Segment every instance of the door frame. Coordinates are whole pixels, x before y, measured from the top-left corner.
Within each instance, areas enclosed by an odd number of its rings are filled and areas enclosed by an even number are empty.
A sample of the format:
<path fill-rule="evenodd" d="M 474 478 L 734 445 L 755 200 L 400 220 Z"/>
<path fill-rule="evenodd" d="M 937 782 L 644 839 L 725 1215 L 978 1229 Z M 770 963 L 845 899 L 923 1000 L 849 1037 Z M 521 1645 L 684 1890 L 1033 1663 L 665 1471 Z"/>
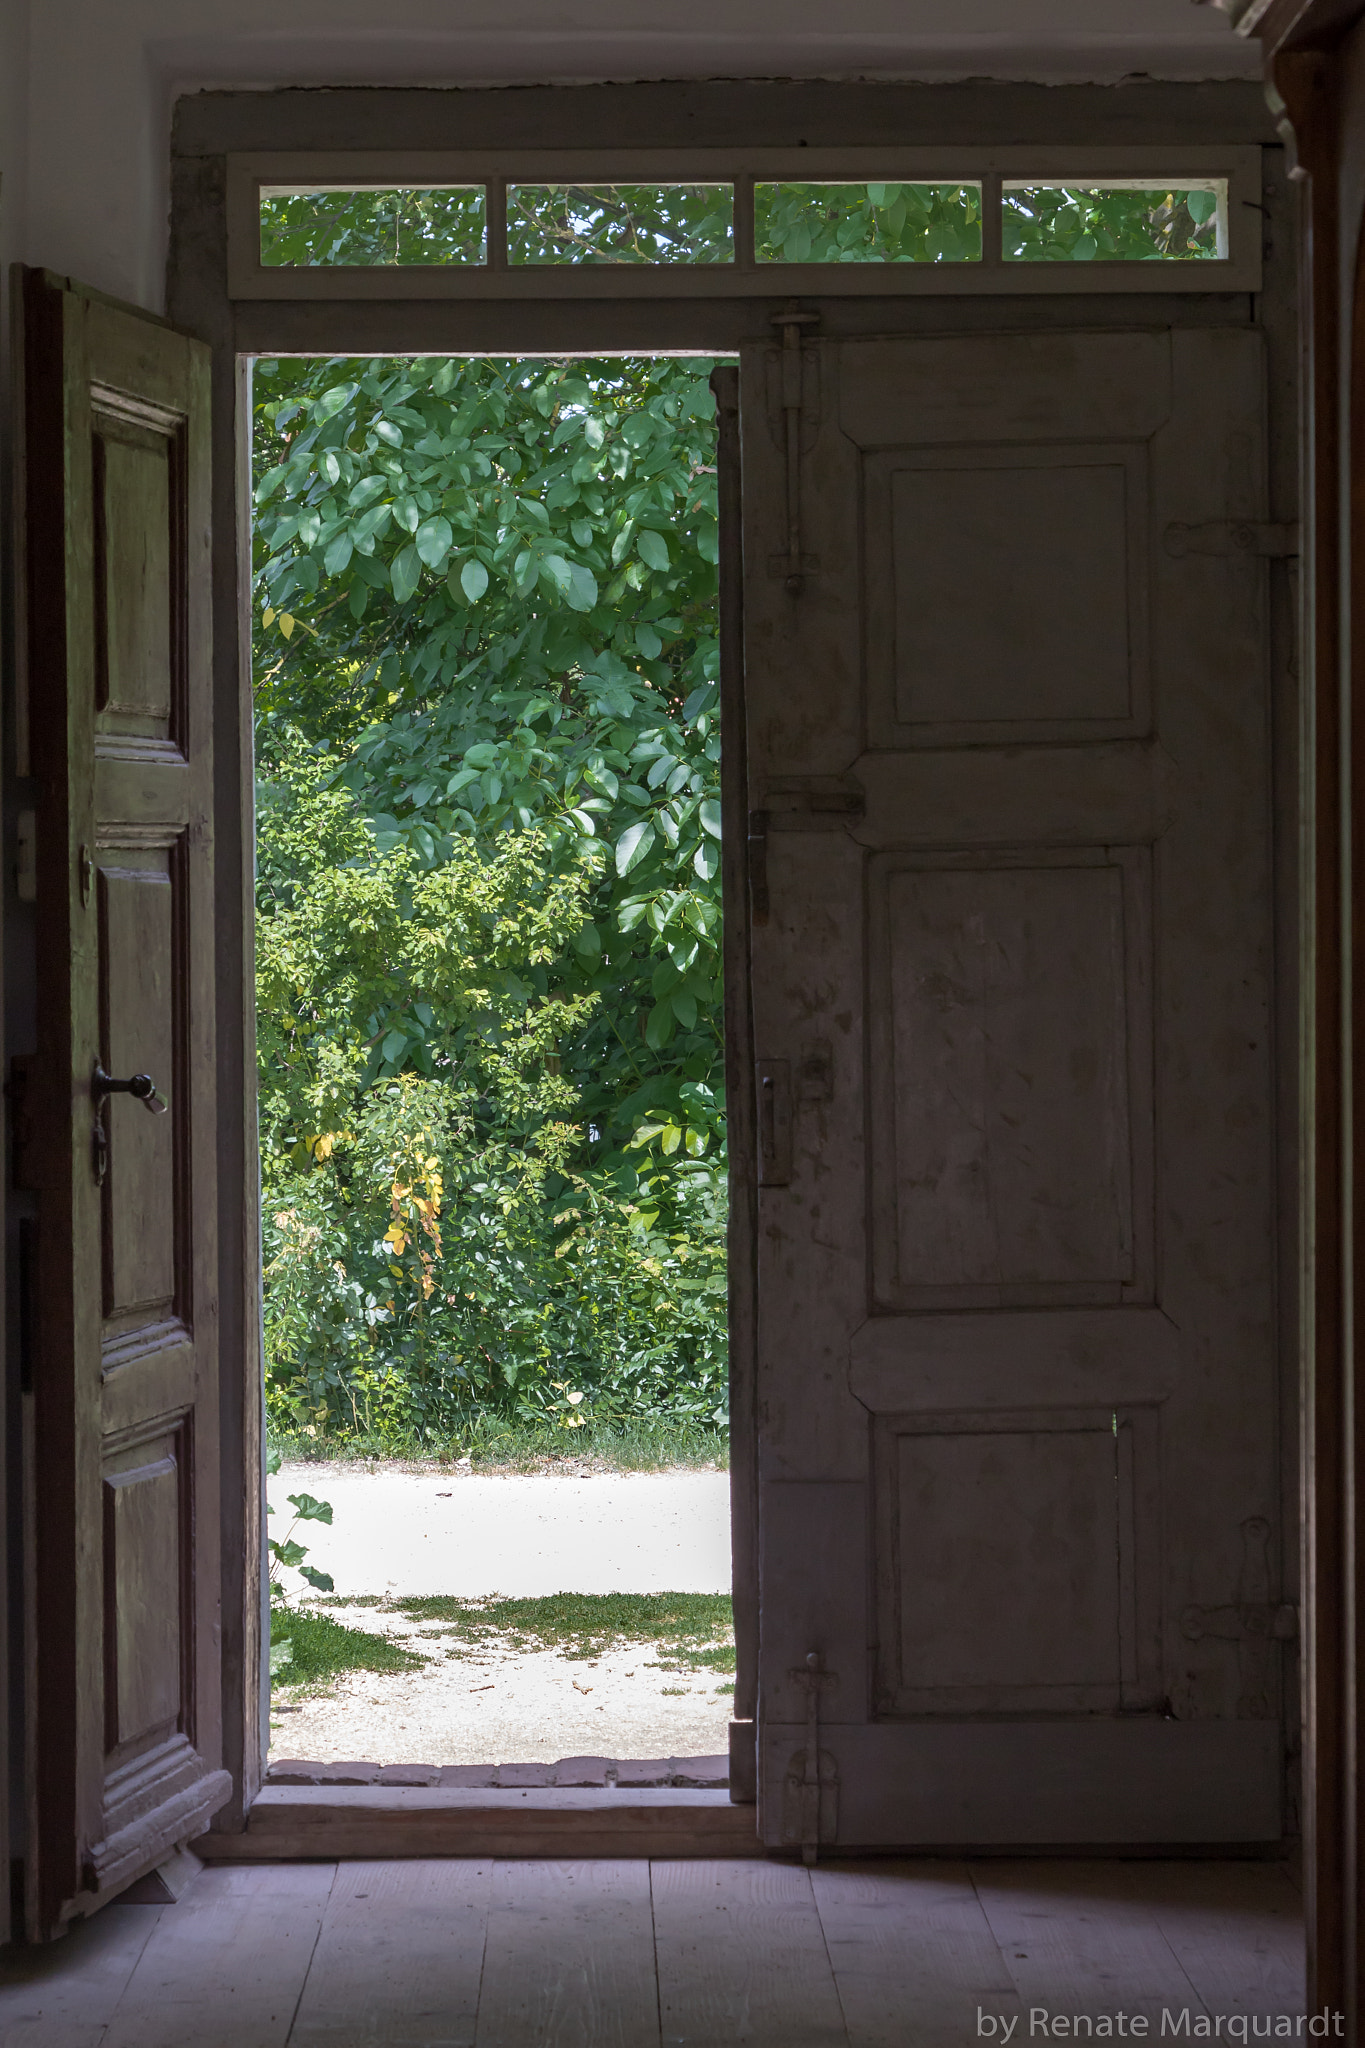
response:
<path fill-rule="evenodd" d="M 264 1603 L 259 1219 L 254 1098 L 250 612 L 249 357 L 273 354 L 730 352 L 743 336 L 772 331 L 773 290 L 615 297 L 329 298 L 234 298 L 229 272 L 230 160 L 245 155 L 384 150 L 393 136 L 430 151 L 645 150 L 663 138 L 710 149 L 851 150 L 872 145 L 980 152 L 1009 145 L 1167 151 L 1174 157 L 1198 145 L 1268 145 L 1266 202 L 1271 258 L 1254 308 L 1271 354 L 1270 484 L 1275 518 L 1293 518 L 1297 468 L 1292 394 L 1296 360 L 1291 211 L 1272 162 L 1277 139 L 1256 88 L 1241 84 L 1081 87 L 717 84 L 487 90 L 203 93 L 180 100 L 174 113 L 168 317 L 213 347 L 217 854 L 218 858 L 222 1414 L 224 1751 L 235 1795 L 214 1821 L 214 1833 L 240 1832 L 260 1782 L 267 1681 L 260 1655 Z M 1005 316 L 1000 293 L 841 292 L 831 277 L 818 296 L 826 333 L 841 335 L 1069 325 L 1146 326 L 1246 322 L 1248 297 L 1228 290 L 1135 290 L 1131 277 L 1111 292 L 1095 277 L 1013 295 Z M 1294 858 L 1297 787 L 1292 608 L 1283 588 L 1272 603 L 1272 684 L 1275 709 L 1277 1122 L 1282 1253 L 1279 1268 L 1281 1357 L 1293 1357 L 1298 1334 L 1293 1219 L 1297 1211 L 1295 1045 L 1297 876 Z M 753 1557 L 757 1510 L 752 1387 L 752 1220 L 738 1214 L 730 1242 L 734 1359 L 732 1475 L 736 1560 Z M 744 965 L 733 954 L 747 897 L 742 785 L 726 776 L 727 979 Z M 1297 1588 L 1297 1386 L 1283 1373 L 1284 1596 Z M 743 1648 L 735 1711 L 753 1713 L 757 1660 Z"/>
<path fill-rule="evenodd" d="M 1358 1234 L 1365 1146 L 1360 1105 L 1362 983 L 1360 941 L 1363 802 L 1359 724 L 1362 693 L 1361 610 L 1365 597 L 1361 475 L 1365 449 L 1365 0 L 1221 0 L 1238 32 L 1262 43 L 1268 101 L 1278 118 L 1299 200 L 1302 448 L 1306 575 L 1303 597 L 1302 859 L 1301 1352 L 1305 1672 L 1304 1837 L 1310 2002 L 1344 2011 L 1347 2035 L 1357 2041 L 1365 2024 L 1365 1870 L 1365 1755 L 1362 1751 L 1362 1691 L 1365 1687 L 1365 1397 L 1360 1336 L 1365 1284 Z"/>

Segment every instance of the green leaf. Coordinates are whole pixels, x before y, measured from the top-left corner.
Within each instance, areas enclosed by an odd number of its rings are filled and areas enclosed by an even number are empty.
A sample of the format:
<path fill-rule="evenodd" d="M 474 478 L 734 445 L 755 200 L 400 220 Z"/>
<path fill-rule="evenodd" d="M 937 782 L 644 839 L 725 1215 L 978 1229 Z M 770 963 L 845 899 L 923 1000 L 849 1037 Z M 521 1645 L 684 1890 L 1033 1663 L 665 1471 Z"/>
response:
<path fill-rule="evenodd" d="M 671 1040 L 674 1034 L 675 1022 L 672 1003 L 666 996 L 653 1007 L 646 1024 L 645 1039 L 651 1050 L 661 1051 Z"/>
<path fill-rule="evenodd" d="M 668 568 L 670 560 L 668 548 L 663 536 L 650 529 L 641 529 L 636 537 L 636 552 L 649 568 L 661 572 Z"/>
<path fill-rule="evenodd" d="M 422 566 L 421 558 L 415 545 L 409 543 L 393 560 L 390 571 L 393 594 L 396 601 L 401 604 L 411 599 L 419 584 Z"/>
<path fill-rule="evenodd" d="M 427 520 L 417 528 L 415 538 L 416 550 L 422 562 L 429 568 L 439 573 L 443 570 L 453 543 L 452 529 L 448 520 L 441 515 Z"/>
<path fill-rule="evenodd" d="M 698 814 L 701 825 L 706 832 L 718 840 L 721 836 L 721 807 L 717 800 L 708 798 L 703 800 L 699 806 Z"/>
<path fill-rule="evenodd" d="M 330 1593 L 334 1590 L 334 1580 L 332 1576 L 315 1567 L 306 1564 L 299 1567 L 301 1576 L 317 1590 Z"/>
<path fill-rule="evenodd" d="M 489 573 L 483 563 L 474 557 L 465 562 L 460 571 L 460 582 L 466 596 L 471 603 L 476 603 L 484 596 L 489 584 Z"/>
<path fill-rule="evenodd" d="M 326 574 L 330 577 L 338 576 L 348 567 L 353 554 L 353 542 L 349 531 L 343 529 L 329 544 L 324 553 L 323 566 Z"/>
<path fill-rule="evenodd" d="M 623 877 L 633 871 L 645 857 L 655 842 L 655 829 L 652 823 L 646 820 L 629 826 L 618 840 L 615 847 L 615 864 L 618 875 Z"/>
<path fill-rule="evenodd" d="M 285 1638 L 271 1642 L 269 1653 L 269 1672 L 272 1679 L 293 1662 L 293 1649 L 290 1641 Z"/>
<path fill-rule="evenodd" d="M 395 1065 L 406 1053 L 409 1040 L 404 1032 L 394 1029 L 387 1033 L 380 1048 L 384 1061 Z"/>
<path fill-rule="evenodd" d="M 331 1525 L 333 1517 L 333 1511 L 330 1503 L 319 1500 L 305 1492 L 298 1495 L 288 1496 L 290 1503 L 295 1509 L 299 1519 L 312 1520 Z"/>

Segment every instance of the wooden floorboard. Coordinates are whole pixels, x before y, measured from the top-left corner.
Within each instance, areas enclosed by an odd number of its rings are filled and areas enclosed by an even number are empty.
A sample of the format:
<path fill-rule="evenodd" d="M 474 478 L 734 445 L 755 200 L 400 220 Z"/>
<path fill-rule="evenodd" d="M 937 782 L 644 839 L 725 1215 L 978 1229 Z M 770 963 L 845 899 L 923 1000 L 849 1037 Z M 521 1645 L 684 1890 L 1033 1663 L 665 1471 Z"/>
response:
<path fill-rule="evenodd" d="M 1081 1860 L 1050 1863 L 1024 1858 L 1017 1861 L 978 1861 L 970 1866 L 976 1891 L 1013 1982 L 1031 2018 L 1034 2007 L 1066 2014 L 1143 2014 L 1158 2035 L 1163 2011 L 1201 2010 L 1201 2002 L 1157 1923 L 1149 1901 L 1136 1894 L 1126 1874 L 1130 1865 Z"/>
<path fill-rule="evenodd" d="M 1305 2011 L 1306 1979 L 1302 1902 L 1280 1864 L 1231 1862 L 1157 1865 L 1134 1863 L 1122 1867 L 1122 1881 L 1147 1907 L 1200 2000 L 1211 2014 L 1293 2015 Z"/>
<path fill-rule="evenodd" d="M 603 1859 L 573 1862 L 511 1861 L 495 1865 L 490 1900 L 476 2039 L 478 2048 L 658 2048 L 659 2030 L 650 1909 L 650 1867 L 647 1862 Z"/>
<path fill-rule="evenodd" d="M 723 2048 L 960 2048 L 983 2042 L 1038 2045 L 1031 2008 L 1055 2015 L 1148 2015 L 1152 2040 L 1162 2039 L 1160 2014 L 1249 2015 L 1262 2023 L 1304 2011 L 1301 1902 L 1280 1866 L 1242 1862 L 891 1859 L 803 1866 L 769 1860 L 403 1860 L 212 1866 L 174 1906 L 112 1906 L 53 1945 L 0 1955 L 0 2048 Z"/>
<path fill-rule="evenodd" d="M 489 1861 L 445 1860 L 357 1861 L 338 1865 L 289 2041 L 289 2048 L 473 2048 L 493 1866 Z"/>
<path fill-rule="evenodd" d="M 102 2048 L 285 2048 L 315 1946 L 335 1869 L 324 1863 L 249 1868 L 206 1869 L 182 1901 L 163 1910 L 118 2003 Z"/>
<path fill-rule="evenodd" d="M 941 1860 L 876 1861 L 823 1864 L 811 1873 L 812 1887 L 844 2015 L 850 2048 L 953 2048 L 983 2037 L 979 2014 L 1015 2024 L 1012 2033 L 1017 2041 L 1023 2007 L 965 1866 Z"/>
<path fill-rule="evenodd" d="M 663 2048 L 711 2048 L 711 2044 L 747 2043 L 757 2048 L 843 2048 L 848 2038 L 808 1873 L 799 1865 L 756 1860 L 745 1862 L 660 1862 L 653 1865 L 652 1886 Z"/>
<path fill-rule="evenodd" d="M 101 2048 L 108 2023 L 164 1908 L 113 1904 L 54 1943 L 0 1951 L 0 2048 Z"/>

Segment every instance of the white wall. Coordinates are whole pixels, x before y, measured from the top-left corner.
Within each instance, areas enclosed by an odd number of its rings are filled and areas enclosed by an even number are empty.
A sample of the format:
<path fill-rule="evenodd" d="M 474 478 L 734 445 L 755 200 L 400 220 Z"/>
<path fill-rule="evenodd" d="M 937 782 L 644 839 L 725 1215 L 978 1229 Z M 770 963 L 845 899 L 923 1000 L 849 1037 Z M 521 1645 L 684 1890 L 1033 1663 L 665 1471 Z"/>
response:
<path fill-rule="evenodd" d="M 169 110 L 177 93 L 204 85 L 501 82 L 598 78 L 866 75 L 1114 80 L 1139 73 L 1179 79 L 1255 75 L 1258 51 L 1234 36 L 1219 13 L 1188 0 L 1 0 L 0 68 L 26 70 L 27 147 L 8 122 L 6 143 L 27 167 L 27 205 L 6 160 L 0 242 L 23 256 L 155 309 L 162 303 Z"/>

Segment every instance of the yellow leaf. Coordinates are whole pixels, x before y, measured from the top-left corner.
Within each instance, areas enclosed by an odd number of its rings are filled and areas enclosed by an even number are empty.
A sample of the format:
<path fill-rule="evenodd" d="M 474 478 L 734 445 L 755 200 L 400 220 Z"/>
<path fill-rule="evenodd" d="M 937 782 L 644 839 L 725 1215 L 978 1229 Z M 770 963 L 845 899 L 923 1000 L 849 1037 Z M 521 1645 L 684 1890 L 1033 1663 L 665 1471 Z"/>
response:
<path fill-rule="evenodd" d="M 280 630 L 287 641 L 291 636 L 296 622 L 293 616 L 282 612 L 279 616 Z"/>
<path fill-rule="evenodd" d="M 264 627 L 268 628 L 273 622 L 276 616 L 275 609 L 271 606 L 267 605 L 264 609 L 262 616 L 262 622 Z"/>

